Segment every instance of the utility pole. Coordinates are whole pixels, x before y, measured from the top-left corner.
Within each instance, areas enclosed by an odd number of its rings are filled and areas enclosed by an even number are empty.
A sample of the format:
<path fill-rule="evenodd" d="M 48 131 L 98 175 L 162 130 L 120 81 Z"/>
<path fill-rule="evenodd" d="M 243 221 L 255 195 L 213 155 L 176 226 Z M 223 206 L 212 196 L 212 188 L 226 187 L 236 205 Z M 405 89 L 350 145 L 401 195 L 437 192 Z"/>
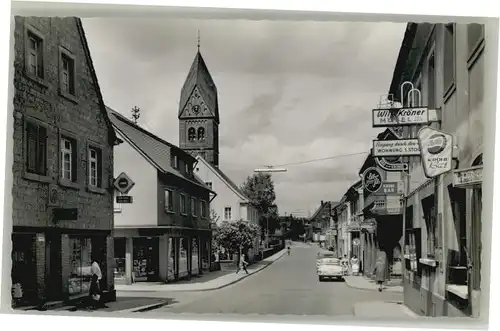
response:
<path fill-rule="evenodd" d="M 131 111 L 132 113 L 132 117 L 135 125 L 136 123 L 137 125 L 137 121 L 140 117 L 140 108 L 136 106 L 134 106 Z"/>

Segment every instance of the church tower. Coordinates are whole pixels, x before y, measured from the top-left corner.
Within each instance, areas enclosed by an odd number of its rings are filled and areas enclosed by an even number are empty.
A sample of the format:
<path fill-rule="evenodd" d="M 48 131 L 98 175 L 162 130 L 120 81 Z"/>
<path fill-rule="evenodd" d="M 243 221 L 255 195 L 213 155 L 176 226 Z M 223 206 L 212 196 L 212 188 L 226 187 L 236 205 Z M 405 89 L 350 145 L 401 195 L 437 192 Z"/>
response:
<path fill-rule="evenodd" d="M 199 37 L 198 39 L 198 50 L 190 69 L 181 91 L 178 116 L 179 122 L 179 147 L 194 156 L 200 155 L 214 166 L 219 166 L 219 134 L 218 127 L 220 123 L 218 107 L 217 89 L 210 74 L 199 49 Z"/>

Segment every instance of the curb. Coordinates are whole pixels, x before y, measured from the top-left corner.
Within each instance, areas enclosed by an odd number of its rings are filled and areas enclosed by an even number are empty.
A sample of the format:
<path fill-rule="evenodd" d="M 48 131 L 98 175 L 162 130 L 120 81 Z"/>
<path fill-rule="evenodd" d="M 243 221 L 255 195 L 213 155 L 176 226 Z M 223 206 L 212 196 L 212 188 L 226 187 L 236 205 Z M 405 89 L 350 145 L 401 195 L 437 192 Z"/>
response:
<path fill-rule="evenodd" d="M 205 292 L 217 290 L 221 289 L 234 284 L 242 280 L 263 270 L 271 265 L 275 262 L 280 259 L 285 255 L 286 249 L 284 249 L 274 255 L 279 254 L 282 252 L 281 256 L 278 257 L 273 261 L 249 274 L 225 284 L 215 287 L 208 288 L 194 289 L 188 289 L 184 290 L 180 289 L 177 290 L 173 289 L 163 291 L 165 292 Z M 155 291 L 134 291 L 126 290 L 122 292 L 157 292 Z"/>
<path fill-rule="evenodd" d="M 378 292 L 378 289 L 374 289 L 358 286 L 353 285 L 348 282 L 350 281 L 346 281 L 348 280 L 344 278 L 344 283 L 349 287 L 355 289 L 367 291 Z M 403 293 L 403 290 L 400 291 L 390 290 L 390 288 L 385 288 L 384 287 L 383 292 L 396 293 Z"/>
<path fill-rule="evenodd" d="M 151 310 L 152 310 L 168 305 L 168 302 L 164 301 L 166 302 L 161 302 L 153 304 L 146 305 L 138 307 L 127 309 L 115 311 L 115 312 L 122 313 L 144 312 Z"/>
<path fill-rule="evenodd" d="M 273 261 L 259 269 L 258 269 L 251 273 L 228 283 L 220 286 L 206 289 L 190 290 L 183 290 L 171 291 L 174 292 L 205 292 L 209 291 L 218 290 L 229 286 L 239 282 L 244 279 L 257 273 L 258 273 L 271 265 L 278 260 L 282 258 L 285 254 L 285 253 L 283 253 Z M 284 252 L 285 250 L 280 251 Z"/>

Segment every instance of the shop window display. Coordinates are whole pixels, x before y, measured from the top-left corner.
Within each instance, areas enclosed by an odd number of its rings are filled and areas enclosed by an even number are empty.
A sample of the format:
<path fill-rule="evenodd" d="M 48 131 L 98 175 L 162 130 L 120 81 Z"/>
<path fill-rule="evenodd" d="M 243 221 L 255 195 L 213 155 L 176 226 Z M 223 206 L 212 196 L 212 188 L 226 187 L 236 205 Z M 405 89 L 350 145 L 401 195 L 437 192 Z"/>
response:
<path fill-rule="evenodd" d="M 114 241 L 115 263 L 114 275 L 115 279 L 125 279 L 125 258 L 126 242 L 125 238 L 115 238 Z"/>
<path fill-rule="evenodd" d="M 191 274 L 195 275 L 199 273 L 199 252 L 198 237 L 197 239 L 196 237 L 191 239 L 192 245 L 191 265 Z"/>
<path fill-rule="evenodd" d="M 208 269 L 210 265 L 210 258 L 209 254 L 210 250 L 210 242 L 207 240 L 205 240 L 204 243 L 204 248 L 202 251 L 202 265 L 203 269 Z"/>
<path fill-rule="evenodd" d="M 175 257 L 175 251 L 174 238 L 169 238 L 168 241 L 169 261 L 168 259 L 168 273 L 167 277 L 169 281 L 175 279 L 176 270 Z"/>
<path fill-rule="evenodd" d="M 134 238 L 133 261 L 133 276 L 136 281 L 152 281 L 156 279 L 158 275 L 158 238 Z"/>
<path fill-rule="evenodd" d="M 179 267 L 179 277 L 182 277 L 188 274 L 188 264 L 189 263 L 188 258 L 188 252 L 189 238 L 180 238 Z"/>
<path fill-rule="evenodd" d="M 90 287 L 92 258 L 91 254 L 92 250 L 91 239 L 87 238 L 69 237 L 71 272 L 68 283 L 68 291 L 69 295 L 83 294 L 89 292 Z"/>

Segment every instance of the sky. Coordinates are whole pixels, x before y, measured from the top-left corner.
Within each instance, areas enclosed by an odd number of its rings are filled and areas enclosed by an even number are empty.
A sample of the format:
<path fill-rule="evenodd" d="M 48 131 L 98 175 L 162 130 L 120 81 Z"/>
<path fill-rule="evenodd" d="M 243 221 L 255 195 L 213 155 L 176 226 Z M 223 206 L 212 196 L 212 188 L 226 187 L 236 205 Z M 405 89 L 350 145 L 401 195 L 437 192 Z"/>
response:
<path fill-rule="evenodd" d="M 92 18 L 82 19 L 105 104 L 130 118 L 131 110 L 135 105 L 141 108 L 139 125 L 163 139 L 178 145 L 178 109 L 181 89 L 197 50 L 198 30 L 200 35 L 200 50 L 218 89 L 220 120 L 220 167 L 235 183 L 240 184 L 257 168 L 269 165 L 283 165 L 333 156 L 367 152 L 363 154 L 295 165 L 283 166 L 288 172 L 273 174 L 278 207 L 281 215 L 309 216 L 320 205 L 320 201 L 339 201 L 348 188 L 359 179 L 358 172 L 371 147 L 371 142 L 380 130 L 371 127 L 371 110 L 376 107 L 382 95 L 387 94 L 406 25 L 399 23 L 332 22 L 169 19 Z"/>

